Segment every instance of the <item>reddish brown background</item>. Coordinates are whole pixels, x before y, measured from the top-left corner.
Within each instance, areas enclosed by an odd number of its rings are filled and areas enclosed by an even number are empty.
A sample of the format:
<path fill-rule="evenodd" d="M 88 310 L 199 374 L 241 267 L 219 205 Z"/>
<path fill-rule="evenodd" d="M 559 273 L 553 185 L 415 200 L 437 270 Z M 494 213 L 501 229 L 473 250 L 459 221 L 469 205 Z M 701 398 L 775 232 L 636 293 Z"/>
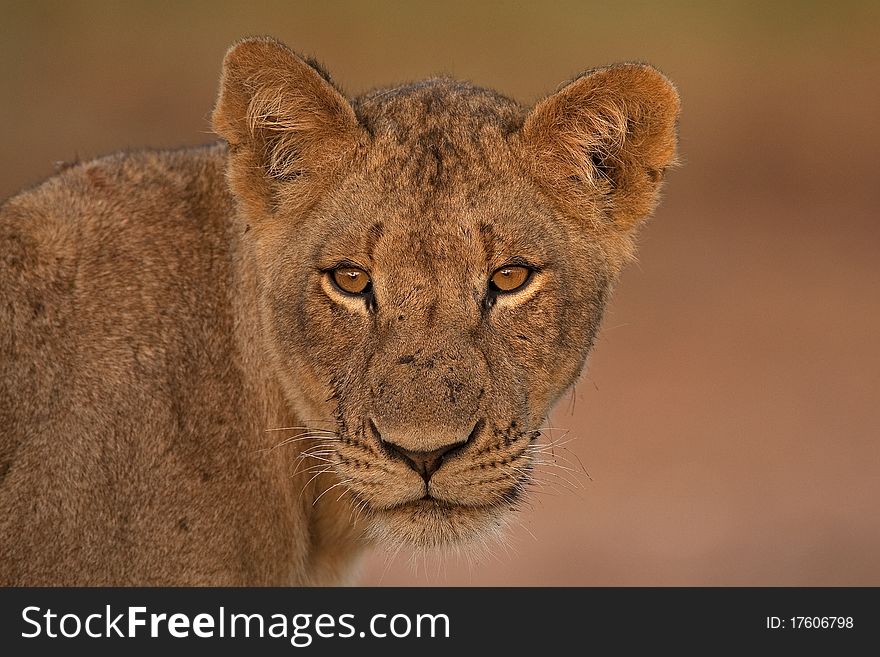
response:
<path fill-rule="evenodd" d="M 90 157 L 126 147 L 176 145 L 210 140 L 208 119 L 224 47 L 242 35 L 270 33 L 321 59 L 350 92 L 443 72 L 499 89 L 531 103 L 579 70 L 619 60 L 651 61 L 677 82 L 684 100 L 681 139 L 684 167 L 670 175 L 664 203 L 641 240 L 641 259 L 621 280 L 587 374 L 550 421 L 574 439 L 560 455 L 582 463 L 593 479 L 574 475 L 579 491 L 538 494 L 505 546 L 490 546 L 492 556 L 427 559 L 403 553 L 391 562 L 381 553 L 367 558 L 361 582 L 368 584 L 723 585 L 880 585 L 880 394 L 880 170 L 879 3 L 640 3 L 470 3 L 424 3 L 0 3 L 0 198 L 51 174 L 53 161 Z"/>

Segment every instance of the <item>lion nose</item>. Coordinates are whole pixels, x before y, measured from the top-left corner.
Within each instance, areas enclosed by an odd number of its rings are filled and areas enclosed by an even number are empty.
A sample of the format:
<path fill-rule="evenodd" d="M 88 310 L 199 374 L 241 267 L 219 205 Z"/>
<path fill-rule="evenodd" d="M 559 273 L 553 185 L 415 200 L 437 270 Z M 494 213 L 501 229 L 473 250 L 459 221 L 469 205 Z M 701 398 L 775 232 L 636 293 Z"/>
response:
<path fill-rule="evenodd" d="M 461 446 L 462 442 L 450 444 L 435 450 L 424 452 L 412 451 L 383 440 L 383 444 L 394 453 L 403 458 L 408 464 L 413 469 L 420 474 L 427 484 L 431 477 L 439 468 L 443 461 L 443 457 L 451 451 Z"/>
<path fill-rule="evenodd" d="M 453 451 L 469 443 L 481 429 L 483 421 L 477 421 L 468 431 L 459 428 L 441 427 L 397 426 L 390 424 L 380 428 L 372 417 L 368 423 L 369 430 L 387 452 L 402 459 L 428 482 L 433 474 L 440 468 L 445 458 Z"/>

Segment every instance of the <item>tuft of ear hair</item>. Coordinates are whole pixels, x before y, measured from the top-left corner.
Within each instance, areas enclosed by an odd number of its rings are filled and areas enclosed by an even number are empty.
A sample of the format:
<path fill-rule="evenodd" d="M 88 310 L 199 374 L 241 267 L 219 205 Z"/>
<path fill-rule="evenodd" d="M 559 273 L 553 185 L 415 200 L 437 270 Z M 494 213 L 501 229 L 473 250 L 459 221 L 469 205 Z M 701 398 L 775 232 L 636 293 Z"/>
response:
<path fill-rule="evenodd" d="M 306 178 L 310 184 L 321 186 L 355 149 L 361 130 L 351 104 L 333 85 L 325 72 L 313 63 L 300 57 L 280 42 L 269 37 L 243 39 L 229 49 L 224 59 L 219 95 L 212 117 L 213 130 L 228 142 L 231 151 L 228 175 L 230 186 L 255 221 L 273 212 L 271 200 L 274 185 Z M 300 191 L 300 199 L 310 196 Z"/>
<path fill-rule="evenodd" d="M 654 209 L 665 170 L 676 163 L 677 121 L 680 108 L 679 96 L 671 82 L 654 68 L 645 64 L 618 64 L 584 73 L 557 92 L 537 104 L 525 120 L 522 131 L 527 154 L 535 176 L 553 200 L 569 215 L 587 219 L 590 229 L 604 235 L 625 260 L 632 256 L 632 238 L 634 230 Z"/>

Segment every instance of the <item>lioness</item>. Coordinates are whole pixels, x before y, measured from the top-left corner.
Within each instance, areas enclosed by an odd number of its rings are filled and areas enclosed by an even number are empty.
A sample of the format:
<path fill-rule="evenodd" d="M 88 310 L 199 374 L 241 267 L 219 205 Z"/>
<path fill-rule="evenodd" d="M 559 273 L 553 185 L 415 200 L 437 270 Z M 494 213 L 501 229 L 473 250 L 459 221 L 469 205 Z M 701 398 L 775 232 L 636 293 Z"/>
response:
<path fill-rule="evenodd" d="M 267 37 L 238 42 L 226 55 L 213 124 L 223 143 L 168 152 L 122 153 L 73 166 L 1 205 L 0 216 L 0 583 L 6 585 L 290 585 L 344 582 L 363 546 L 371 543 L 433 547 L 468 541 L 500 528 L 528 489 L 540 428 L 554 401 L 575 382 L 596 334 L 610 289 L 633 251 L 634 231 L 655 206 L 664 171 L 675 160 L 678 96 L 671 82 L 648 65 L 624 64 L 588 71 L 530 109 L 492 91 L 441 77 L 347 99 L 319 66 Z"/>

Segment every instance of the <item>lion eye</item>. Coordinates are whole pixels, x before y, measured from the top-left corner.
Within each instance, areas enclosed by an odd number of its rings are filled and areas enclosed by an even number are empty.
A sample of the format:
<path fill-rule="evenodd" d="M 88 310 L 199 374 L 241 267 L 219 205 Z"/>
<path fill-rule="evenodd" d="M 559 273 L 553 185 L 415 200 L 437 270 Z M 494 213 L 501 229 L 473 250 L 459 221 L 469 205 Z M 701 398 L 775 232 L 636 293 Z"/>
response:
<path fill-rule="evenodd" d="M 339 267 L 331 272 L 332 278 L 336 285 L 344 292 L 351 294 L 359 295 L 368 293 L 371 285 L 371 281 L 369 275 L 364 271 L 358 268 L 352 267 Z"/>
<path fill-rule="evenodd" d="M 515 291 L 522 287 L 529 280 L 532 270 L 527 267 L 521 266 L 505 266 L 495 271 L 490 278 L 490 286 L 493 290 L 506 293 Z"/>

